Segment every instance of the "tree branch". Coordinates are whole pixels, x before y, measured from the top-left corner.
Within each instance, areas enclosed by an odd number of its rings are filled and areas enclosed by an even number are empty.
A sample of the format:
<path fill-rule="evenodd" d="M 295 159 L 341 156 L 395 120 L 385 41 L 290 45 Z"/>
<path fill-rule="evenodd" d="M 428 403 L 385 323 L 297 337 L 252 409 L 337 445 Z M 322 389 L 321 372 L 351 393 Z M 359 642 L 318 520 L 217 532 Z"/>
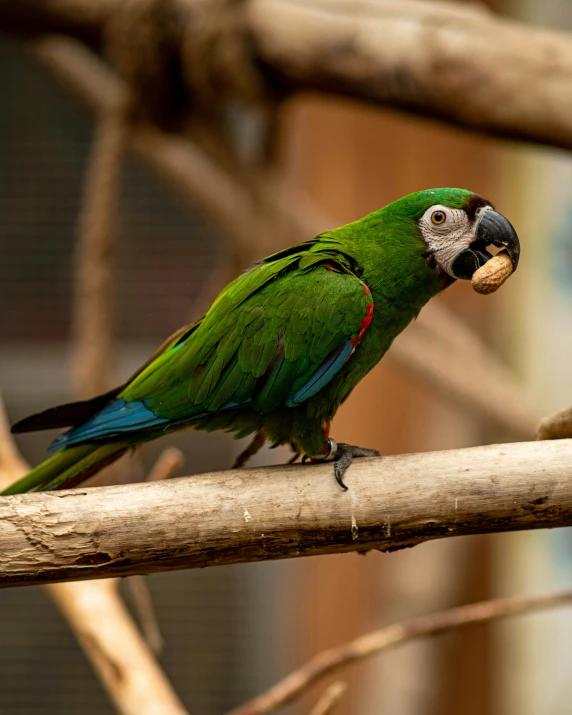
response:
<path fill-rule="evenodd" d="M 352 4 L 338 0 L 251 0 L 243 3 L 217 2 L 217 19 L 208 25 L 213 36 L 227 37 L 231 23 L 243 41 L 246 37 L 251 54 L 248 69 L 262 68 L 262 87 L 281 86 L 287 93 L 307 89 L 350 96 L 419 115 L 423 115 L 483 133 L 572 149 L 572 125 L 569 99 L 572 87 L 572 39 L 566 34 L 535 28 L 494 15 L 482 9 L 441 2 L 355 0 Z M 118 7 L 108 0 L 45 0 L 20 3 L 5 3 L 0 6 L 0 24 L 5 30 L 31 34 L 42 32 L 69 33 L 87 41 L 102 37 L 105 28 Z M 192 20 L 205 4 L 205 0 L 182 0 L 168 5 L 180 14 L 180 40 L 183 47 L 194 47 L 205 28 Z M 187 82 L 197 73 L 194 66 L 185 67 Z M 132 0 L 133 11 L 140 9 L 146 0 Z M 229 24 L 227 13 L 241 14 Z M 226 75 L 231 71 L 222 60 L 219 64 Z"/>
<path fill-rule="evenodd" d="M 329 715 L 340 701 L 347 689 L 347 683 L 340 681 L 336 681 L 327 687 L 316 704 L 312 709 L 309 715 Z"/>
<path fill-rule="evenodd" d="M 48 584 L 45 588 L 47 594 L 55 603 L 72 630 L 93 666 L 117 711 L 123 715 L 152 715 L 159 712 L 163 715 L 185 715 L 186 711 L 140 634 L 118 594 L 117 580 L 102 580 L 97 582 Z M 10 436 L 2 400 L 0 395 L 0 489 L 27 473 L 29 467 L 19 455 Z"/>
<path fill-rule="evenodd" d="M 349 96 L 420 115 L 437 118 L 451 124 L 494 136 L 542 143 L 572 149 L 572 127 L 569 98 L 572 87 L 572 38 L 568 35 L 532 27 L 494 15 L 482 7 L 443 2 L 420 2 L 416 0 L 359 0 L 349 3 L 338 0 L 251 0 L 246 7 L 257 56 L 296 89 L 307 88 Z"/>
<path fill-rule="evenodd" d="M 412 546 L 427 540 L 458 535 L 565 526 L 572 525 L 572 440 L 501 445 L 355 461 L 348 475 L 349 492 L 343 493 L 334 481 L 331 465 L 297 465 L 206 474 L 163 482 L 19 495 L 0 499 L 0 587 L 134 574 L 301 556 L 377 549 L 386 551 Z"/>
<path fill-rule="evenodd" d="M 77 399 L 87 399 L 110 388 L 112 378 L 114 279 L 114 262 L 117 240 L 118 206 L 120 198 L 122 166 L 128 131 L 127 99 L 122 97 L 117 106 L 113 103 L 99 116 L 85 178 L 78 228 L 78 236 L 75 249 L 73 337 L 72 381 Z"/>
<path fill-rule="evenodd" d="M 297 698 L 301 693 L 327 676 L 337 672 L 365 658 L 413 639 L 441 634 L 459 627 L 546 609 L 570 605 L 572 601 L 572 590 L 543 595 L 515 597 L 491 600 L 459 607 L 442 612 L 416 618 L 368 633 L 340 646 L 320 652 L 304 665 L 291 673 L 262 695 L 232 710 L 228 715 L 261 715 L 273 711 Z"/>

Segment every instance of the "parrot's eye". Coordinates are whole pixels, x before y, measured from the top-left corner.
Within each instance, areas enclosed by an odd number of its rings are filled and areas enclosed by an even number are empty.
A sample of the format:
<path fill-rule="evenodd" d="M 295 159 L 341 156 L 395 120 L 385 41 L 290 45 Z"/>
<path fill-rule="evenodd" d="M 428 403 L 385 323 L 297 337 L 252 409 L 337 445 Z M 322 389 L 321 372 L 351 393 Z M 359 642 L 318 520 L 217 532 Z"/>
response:
<path fill-rule="evenodd" d="M 445 212 L 438 210 L 434 211 L 431 215 L 431 220 L 434 225 L 441 225 L 445 222 L 447 217 L 446 216 Z"/>

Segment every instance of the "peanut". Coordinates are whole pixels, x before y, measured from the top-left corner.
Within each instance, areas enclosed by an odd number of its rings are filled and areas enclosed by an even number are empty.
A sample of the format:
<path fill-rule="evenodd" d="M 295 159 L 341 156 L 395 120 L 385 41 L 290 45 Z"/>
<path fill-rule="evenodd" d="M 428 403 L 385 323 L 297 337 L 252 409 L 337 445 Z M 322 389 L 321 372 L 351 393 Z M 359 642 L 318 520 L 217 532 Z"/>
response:
<path fill-rule="evenodd" d="M 478 269 L 472 276 L 471 284 L 473 289 L 478 293 L 485 295 L 495 292 L 509 277 L 513 271 L 512 259 L 504 249 Z"/>

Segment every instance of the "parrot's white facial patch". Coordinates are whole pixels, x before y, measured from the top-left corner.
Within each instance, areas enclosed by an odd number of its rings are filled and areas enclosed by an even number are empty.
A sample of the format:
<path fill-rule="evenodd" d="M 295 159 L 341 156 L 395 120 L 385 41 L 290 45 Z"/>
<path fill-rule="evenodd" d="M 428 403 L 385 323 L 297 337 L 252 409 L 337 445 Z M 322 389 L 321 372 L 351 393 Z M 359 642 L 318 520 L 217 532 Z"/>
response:
<path fill-rule="evenodd" d="M 439 266 L 450 275 L 454 277 L 450 267 L 460 253 L 469 247 L 475 239 L 475 227 L 483 211 L 488 210 L 488 205 L 477 210 L 475 220 L 471 221 L 465 210 L 451 208 L 441 205 L 432 205 L 423 215 L 418 223 L 424 241 L 427 247 L 427 252 L 433 256 Z"/>

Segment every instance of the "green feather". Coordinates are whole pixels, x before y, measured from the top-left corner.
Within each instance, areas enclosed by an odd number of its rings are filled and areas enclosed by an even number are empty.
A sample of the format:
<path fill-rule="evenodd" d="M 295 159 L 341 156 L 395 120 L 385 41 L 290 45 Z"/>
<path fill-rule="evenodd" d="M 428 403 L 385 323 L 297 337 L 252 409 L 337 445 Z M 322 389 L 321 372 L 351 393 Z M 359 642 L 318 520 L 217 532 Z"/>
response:
<path fill-rule="evenodd" d="M 397 335 L 415 318 L 425 303 L 445 287 L 441 273 L 432 267 L 416 221 L 436 203 L 463 210 L 478 196 L 461 189 L 438 189 L 411 194 L 364 218 L 273 254 L 233 281 L 220 294 L 202 320 L 175 333 L 123 387 L 109 393 L 110 401 L 116 396 L 127 403 L 143 403 L 142 408 L 169 422 L 153 428 L 133 430 L 121 441 L 114 437 L 107 441 L 104 424 L 100 442 L 67 448 L 46 461 L 5 493 L 37 488 L 58 488 L 83 477 L 134 445 L 186 426 L 207 430 L 226 429 L 241 437 L 262 429 L 273 444 L 292 443 L 297 450 L 312 455 L 324 448 L 323 428 L 359 381 L 379 362 Z M 328 372 L 321 390 L 296 407 L 287 407 L 287 401 L 327 363 L 332 354 L 350 355 L 347 346 L 356 348 L 335 374 Z M 90 421 L 90 406 L 82 403 L 81 409 L 53 413 L 58 420 L 77 414 Z M 94 414 L 107 403 L 94 400 Z M 44 414 L 35 423 L 46 425 Z"/>

